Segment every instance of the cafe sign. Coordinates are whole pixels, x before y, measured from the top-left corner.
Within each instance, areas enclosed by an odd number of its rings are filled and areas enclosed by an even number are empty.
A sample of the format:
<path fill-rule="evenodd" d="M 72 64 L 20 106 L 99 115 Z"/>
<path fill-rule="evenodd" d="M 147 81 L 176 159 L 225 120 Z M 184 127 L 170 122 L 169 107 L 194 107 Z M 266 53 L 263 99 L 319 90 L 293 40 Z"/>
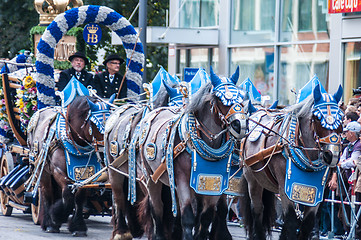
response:
<path fill-rule="evenodd" d="M 361 12 L 361 0 L 329 0 L 328 3 L 328 12 L 329 14 L 338 13 L 344 13 Z"/>

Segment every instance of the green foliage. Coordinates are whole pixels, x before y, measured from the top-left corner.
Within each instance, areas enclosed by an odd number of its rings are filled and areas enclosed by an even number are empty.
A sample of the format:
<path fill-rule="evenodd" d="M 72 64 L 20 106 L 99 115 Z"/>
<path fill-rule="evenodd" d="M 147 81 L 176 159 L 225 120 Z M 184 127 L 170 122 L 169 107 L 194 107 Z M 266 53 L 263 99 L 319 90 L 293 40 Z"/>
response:
<path fill-rule="evenodd" d="M 0 5 L 0 57 L 13 58 L 19 50 L 24 49 L 30 49 L 31 43 L 29 40 L 29 32 L 32 27 L 38 23 L 38 14 L 34 8 L 34 0 L 3 0 Z"/>
<path fill-rule="evenodd" d="M 71 68 L 71 63 L 68 61 L 62 61 L 54 60 L 54 69 L 58 69 L 62 70 L 66 69 Z"/>

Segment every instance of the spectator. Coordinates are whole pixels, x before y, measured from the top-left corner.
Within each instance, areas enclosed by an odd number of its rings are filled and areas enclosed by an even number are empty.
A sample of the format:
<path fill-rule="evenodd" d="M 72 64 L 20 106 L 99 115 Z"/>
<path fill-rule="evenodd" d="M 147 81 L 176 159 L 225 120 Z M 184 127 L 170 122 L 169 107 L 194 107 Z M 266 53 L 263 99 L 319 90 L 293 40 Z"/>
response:
<path fill-rule="evenodd" d="M 348 146 L 345 148 L 338 164 L 341 168 L 346 169 L 350 169 L 356 167 L 355 163 L 358 158 L 361 154 L 361 143 L 359 138 L 361 129 L 361 124 L 355 121 L 350 121 L 347 125 L 344 130 L 345 133 L 346 131 L 346 138 L 349 142 Z"/>
<path fill-rule="evenodd" d="M 56 84 L 57 90 L 62 91 L 73 76 L 74 76 L 85 86 L 91 85 L 93 79 L 93 75 L 85 70 L 85 66 L 89 64 L 89 61 L 85 55 L 81 52 L 76 52 L 67 59 L 71 62 L 72 67 L 69 69 L 64 70 L 60 73 L 59 80 Z"/>
<path fill-rule="evenodd" d="M 121 57 L 116 54 L 112 54 L 107 57 L 103 63 L 106 68 L 107 69 L 103 72 L 96 74 L 94 78 L 95 86 L 98 95 L 103 98 L 110 98 L 111 94 L 118 93 L 120 86 L 121 88 L 120 94 L 117 98 L 123 98 L 127 97 L 127 87 L 126 80 L 122 84 L 123 76 L 119 74 L 120 66 L 124 61 Z"/>

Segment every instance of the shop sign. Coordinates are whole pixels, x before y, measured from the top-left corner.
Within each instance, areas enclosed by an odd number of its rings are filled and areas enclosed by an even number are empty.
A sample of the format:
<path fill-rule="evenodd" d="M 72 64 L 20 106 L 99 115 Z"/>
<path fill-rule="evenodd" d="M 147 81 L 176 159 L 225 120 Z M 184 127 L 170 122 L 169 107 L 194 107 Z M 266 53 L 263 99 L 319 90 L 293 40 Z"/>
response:
<path fill-rule="evenodd" d="M 184 81 L 189 82 L 191 81 L 196 74 L 199 69 L 200 68 L 191 68 L 187 67 L 189 68 L 184 68 Z"/>
<path fill-rule="evenodd" d="M 328 13 L 332 14 L 333 13 L 346 13 L 357 12 L 361 12 L 361 0 L 329 0 L 328 3 Z"/>

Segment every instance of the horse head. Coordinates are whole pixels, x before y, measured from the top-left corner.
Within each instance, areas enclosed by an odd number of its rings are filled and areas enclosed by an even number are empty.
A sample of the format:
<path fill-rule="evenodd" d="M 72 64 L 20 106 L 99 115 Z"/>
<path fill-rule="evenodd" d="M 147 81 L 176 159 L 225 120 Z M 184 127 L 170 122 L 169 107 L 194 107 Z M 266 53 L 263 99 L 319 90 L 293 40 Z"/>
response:
<path fill-rule="evenodd" d="M 341 139 L 340 135 L 342 131 L 342 121 L 343 113 L 339 107 L 338 104 L 342 96 L 342 89 L 341 84 L 338 89 L 334 95 L 331 95 L 326 93 L 322 93 L 319 85 L 317 84 L 313 91 L 314 100 L 313 111 L 313 122 L 316 138 L 320 145 L 322 150 L 321 155 L 324 162 L 332 167 L 336 165 L 339 158 Z"/>
<path fill-rule="evenodd" d="M 212 109 L 214 109 L 222 123 L 222 125 L 225 125 L 233 136 L 237 139 L 243 138 L 247 132 L 248 120 L 247 114 L 245 108 L 242 104 L 244 96 L 244 93 L 236 86 L 239 76 L 239 68 L 238 66 L 235 72 L 230 78 L 220 78 L 214 73 L 212 67 L 210 70 L 210 77 L 213 87 L 213 92 L 216 97 L 214 101 L 212 101 Z"/>
<path fill-rule="evenodd" d="M 83 146 L 88 145 L 96 140 L 98 142 L 103 141 L 104 137 L 105 123 L 110 114 L 110 106 L 105 102 L 99 101 L 93 97 L 83 96 L 79 96 L 74 99 L 72 103 L 68 105 L 67 116 L 67 120 L 70 126 L 70 132 L 74 141 Z M 114 99 L 113 95 L 109 101 L 110 104 Z"/>

